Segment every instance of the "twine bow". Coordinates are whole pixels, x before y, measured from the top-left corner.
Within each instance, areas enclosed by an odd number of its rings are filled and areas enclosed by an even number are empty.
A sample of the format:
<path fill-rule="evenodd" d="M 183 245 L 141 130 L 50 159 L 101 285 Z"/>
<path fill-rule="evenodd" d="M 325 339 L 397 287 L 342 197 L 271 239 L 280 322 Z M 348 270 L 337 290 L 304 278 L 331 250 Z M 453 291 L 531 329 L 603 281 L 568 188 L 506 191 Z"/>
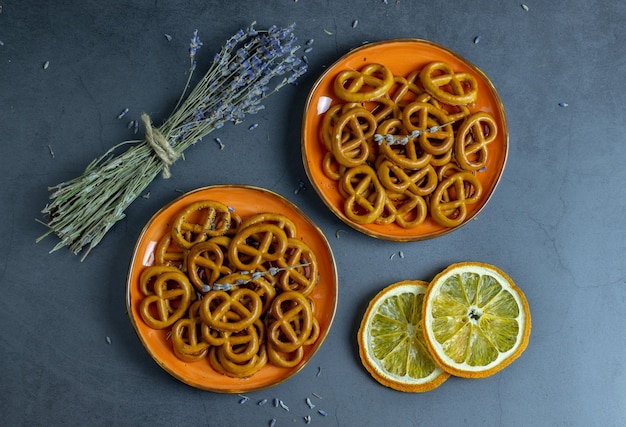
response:
<path fill-rule="evenodd" d="M 150 117 L 145 113 L 140 116 L 146 128 L 146 140 L 155 153 L 163 163 L 163 177 L 167 179 L 171 176 L 169 166 L 175 162 L 180 157 L 180 153 L 173 149 L 161 132 L 156 128 L 152 126 Z"/>

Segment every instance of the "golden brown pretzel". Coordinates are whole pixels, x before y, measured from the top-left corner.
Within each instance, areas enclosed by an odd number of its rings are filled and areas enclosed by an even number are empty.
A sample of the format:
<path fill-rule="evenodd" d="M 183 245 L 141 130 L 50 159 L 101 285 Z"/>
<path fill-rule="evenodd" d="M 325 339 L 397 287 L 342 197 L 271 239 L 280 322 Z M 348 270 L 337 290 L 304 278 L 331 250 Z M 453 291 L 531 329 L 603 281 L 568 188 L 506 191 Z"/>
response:
<path fill-rule="evenodd" d="M 211 237 L 223 235 L 227 232 L 230 226 L 231 218 L 230 211 L 227 206 L 219 202 L 210 200 L 206 200 L 191 204 L 180 211 L 174 219 L 172 229 L 172 238 L 183 248 L 189 249 L 196 243 L 204 241 Z"/>
<path fill-rule="evenodd" d="M 240 228 L 243 229 L 252 225 L 261 224 L 273 224 L 283 229 L 287 237 L 292 238 L 297 235 L 297 227 L 293 221 L 284 215 L 276 213 L 261 213 L 253 215 L 242 221 Z"/>
<path fill-rule="evenodd" d="M 382 185 L 391 192 L 398 193 L 410 192 L 419 196 L 425 196 L 433 192 L 437 186 L 438 182 L 436 170 L 429 164 L 420 169 L 414 170 L 406 170 L 397 165 L 393 162 L 385 159 L 377 165 L 377 174 Z"/>
<path fill-rule="evenodd" d="M 200 310 L 200 315 L 203 321 L 210 327 L 221 331 L 232 332 L 240 331 L 249 326 L 260 317 L 262 308 L 262 302 L 258 294 L 252 290 L 245 288 L 239 288 L 230 293 L 220 290 L 212 290 L 204 296 Z M 228 315 L 232 310 L 239 318 L 233 317 Z"/>
<path fill-rule="evenodd" d="M 275 298 L 270 309 L 267 332 L 267 338 L 271 345 L 277 350 L 284 353 L 289 353 L 295 351 L 310 341 L 311 335 L 314 331 L 314 317 L 311 304 L 307 298 L 299 292 L 293 291 L 288 291 L 280 294 Z"/>
<path fill-rule="evenodd" d="M 479 201 L 482 193 L 482 187 L 479 181 L 473 173 L 469 172 L 461 172 L 450 176 L 441 182 L 431 197 L 430 202 L 430 211 L 431 215 L 436 222 L 446 227 L 454 227 L 460 225 L 466 219 L 468 206 Z"/>
<path fill-rule="evenodd" d="M 449 64 L 442 62 L 433 62 L 426 65 L 420 73 L 420 81 L 427 92 L 440 101 L 452 105 L 463 105 L 472 104 L 476 99 L 478 91 L 478 85 L 476 80 L 472 74 L 464 72 L 455 72 Z"/>
<path fill-rule="evenodd" d="M 426 166 L 431 161 L 432 155 L 426 152 L 420 145 L 418 140 L 414 138 L 409 138 L 408 143 L 404 145 L 392 145 L 388 144 L 383 141 L 380 146 L 380 153 L 384 155 L 398 165 L 407 169 L 420 169 Z M 396 134 L 402 136 L 407 135 L 410 133 L 406 128 L 401 119 L 390 119 L 379 125 L 377 133 L 383 135 Z"/>
<path fill-rule="evenodd" d="M 340 116 L 333 130 L 331 141 L 331 151 L 339 163 L 344 166 L 349 167 L 357 166 L 366 162 L 370 154 L 370 143 L 376 130 L 377 124 L 376 119 L 369 111 L 364 108 L 354 108 L 349 110 Z"/>
<path fill-rule="evenodd" d="M 140 276 L 140 289 L 144 295 L 150 295 L 155 293 L 153 286 L 156 278 L 163 273 L 181 271 L 177 268 L 172 266 L 157 265 L 153 266 L 150 266 L 143 270 Z"/>
<path fill-rule="evenodd" d="M 497 125 L 493 117 L 487 113 L 483 112 L 477 112 L 468 117 L 461 125 L 457 133 L 455 141 L 455 158 L 462 169 L 469 170 L 478 170 L 484 167 L 486 163 L 488 154 L 487 146 L 496 139 L 497 131 Z"/>
<path fill-rule="evenodd" d="M 342 71 L 336 78 L 334 84 L 334 90 L 336 95 L 345 101 L 352 102 L 360 102 L 372 100 L 384 95 L 389 89 L 393 83 L 394 76 L 388 68 L 381 64 L 367 64 L 360 71 L 352 70 Z"/>
<path fill-rule="evenodd" d="M 185 271 L 186 267 L 186 262 L 187 250 L 179 246 L 172 238 L 171 233 L 166 233 L 159 240 L 154 253 L 156 265 L 162 265 L 173 266 Z"/>
<path fill-rule="evenodd" d="M 223 351 L 223 357 L 237 364 L 244 364 L 251 360 L 258 352 L 262 342 L 265 342 L 265 326 L 261 320 L 257 319 L 255 322 L 241 331 L 228 333 L 222 345 Z"/>
<path fill-rule="evenodd" d="M 345 166 L 339 164 L 332 153 L 329 151 L 325 153 L 322 163 L 322 168 L 324 172 L 327 177 L 333 180 L 338 181 L 345 172 L 346 168 Z"/>
<path fill-rule="evenodd" d="M 331 143 L 333 136 L 333 130 L 338 119 L 343 113 L 343 108 L 345 104 L 336 104 L 328 108 L 325 114 L 322 123 L 322 139 L 327 150 L 331 151 Z M 345 135 L 346 139 L 350 135 Z"/>
<path fill-rule="evenodd" d="M 211 240 L 203 242 L 197 243 L 189 250 L 187 260 L 187 272 L 190 280 L 197 290 L 204 293 L 208 291 L 214 283 L 224 276 L 232 273 L 232 271 L 228 266 L 224 265 L 225 258 L 220 246 Z"/>
<path fill-rule="evenodd" d="M 173 325 L 174 323 L 185 315 L 194 297 L 193 287 L 184 273 L 178 270 L 165 272 L 155 277 L 153 288 L 153 293 L 148 295 L 141 301 L 139 310 L 141 316 L 145 323 L 154 329 L 164 329 Z"/>
<path fill-rule="evenodd" d="M 419 71 L 414 71 L 406 77 L 398 76 L 394 76 L 394 86 L 391 87 L 389 93 L 391 98 L 397 106 L 402 108 L 410 103 L 415 101 L 417 97 L 418 97 L 424 93 L 424 89 L 419 84 Z"/>
<path fill-rule="evenodd" d="M 251 271 L 256 270 L 258 266 L 267 261 L 274 261 L 282 257 L 287 247 L 287 236 L 284 230 L 276 225 L 270 223 L 256 224 L 243 228 L 233 237 L 229 246 L 228 257 L 231 264 L 240 270 Z"/>
<path fill-rule="evenodd" d="M 385 95 L 373 101 L 367 102 L 367 110 L 371 111 L 376 123 L 380 124 L 386 120 L 393 118 L 401 118 L 401 109 L 389 96 Z"/>
<path fill-rule="evenodd" d="M 375 171 L 370 166 L 362 165 L 357 167 L 351 168 L 345 173 L 340 182 L 341 189 L 347 196 L 344 205 L 344 212 L 346 216 L 356 223 L 363 224 L 372 223 L 383 212 L 385 201 L 385 190 L 379 181 Z M 372 194 L 374 195 L 372 200 L 367 198 Z"/>
<path fill-rule="evenodd" d="M 220 282 L 231 284 L 237 287 L 245 287 L 254 291 L 261 298 L 262 304 L 262 313 L 266 313 L 269 309 L 270 305 L 276 294 L 275 284 L 276 278 L 272 277 L 263 266 L 262 268 L 254 272 L 248 272 L 244 273 L 240 272 L 236 272 L 222 278 Z"/>
<path fill-rule="evenodd" d="M 395 217 L 395 223 L 404 228 L 411 228 L 416 227 L 424 221 L 428 213 L 428 207 L 426 202 L 422 196 L 409 193 L 405 193 L 401 195 L 395 194 L 388 194 L 388 196 L 394 203 L 396 208 Z"/>
<path fill-rule="evenodd" d="M 209 344 L 203 340 L 200 330 L 202 323 L 198 313 L 201 301 L 195 301 L 190 305 L 187 317 L 179 319 L 172 327 L 171 339 L 174 353 L 180 360 L 191 362 L 204 358 L 208 352 Z"/>
<path fill-rule="evenodd" d="M 284 368 L 292 368 L 298 365 L 302 360 L 304 356 L 304 349 L 302 346 L 291 352 L 282 352 L 276 349 L 269 341 L 266 348 L 268 357 L 270 363 L 276 366 Z"/>
<path fill-rule="evenodd" d="M 448 117 L 445 111 L 429 103 L 415 102 L 406 106 L 403 111 L 403 124 L 409 133 L 417 130 L 422 133 L 416 138 L 423 150 L 433 155 L 439 155 L 443 154 L 451 149 L 454 143 L 454 133 Z M 432 128 L 438 128 L 434 132 Z"/>
<path fill-rule="evenodd" d="M 319 270 L 316 256 L 309 246 L 302 240 L 295 238 L 290 238 L 288 242 L 288 247 L 284 257 L 276 261 L 276 265 L 283 269 L 279 274 L 277 286 L 283 291 L 297 291 L 306 296 L 310 294 L 318 283 L 319 277 Z"/>
<path fill-rule="evenodd" d="M 230 360 L 224 355 L 223 346 L 211 347 L 208 357 L 211 367 L 218 372 L 231 377 L 240 378 L 244 378 L 249 377 L 259 371 L 268 361 L 267 353 L 265 345 L 260 345 L 258 353 L 254 355 L 251 359 L 244 363 L 237 363 Z"/>

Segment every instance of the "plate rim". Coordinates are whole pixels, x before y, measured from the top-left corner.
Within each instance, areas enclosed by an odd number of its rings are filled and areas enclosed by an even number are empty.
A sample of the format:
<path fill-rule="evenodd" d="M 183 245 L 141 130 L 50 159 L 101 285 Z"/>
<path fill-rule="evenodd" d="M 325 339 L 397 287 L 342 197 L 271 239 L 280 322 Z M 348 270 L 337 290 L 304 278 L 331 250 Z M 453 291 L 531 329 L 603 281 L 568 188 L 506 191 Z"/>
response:
<path fill-rule="evenodd" d="M 397 38 L 365 43 L 349 50 L 328 66 L 312 85 L 306 98 L 302 116 L 301 137 L 301 156 L 306 174 L 316 193 L 329 210 L 344 223 L 362 234 L 381 240 L 400 242 L 412 242 L 429 240 L 440 237 L 461 229 L 479 215 L 488 204 L 500 183 L 508 161 L 510 138 L 507 116 L 503 102 L 495 86 L 489 77 L 476 65 L 451 49 L 431 40 L 419 38 Z M 460 225 L 448 228 L 445 227 L 438 231 L 427 235 L 415 236 L 398 236 L 381 233 L 349 220 L 343 212 L 328 201 L 316 182 L 313 178 L 306 155 L 306 140 L 307 118 L 312 101 L 316 91 L 328 75 L 334 71 L 338 65 L 352 56 L 364 50 L 399 43 L 404 43 L 420 45 L 427 45 L 446 52 L 461 61 L 479 75 L 489 89 L 496 102 L 496 106 L 500 112 L 503 128 L 503 145 L 502 166 L 499 171 L 492 187 L 479 208 Z"/>
<path fill-rule="evenodd" d="M 184 193 L 162 206 L 148 219 L 137 237 L 129 264 L 126 277 L 125 301 L 127 315 L 134 330 L 145 350 L 161 369 L 184 384 L 204 391 L 225 394 L 232 394 L 259 391 L 274 387 L 288 380 L 298 374 L 313 358 L 322 346 L 329 334 L 335 318 L 338 304 L 339 290 L 339 279 L 336 261 L 330 242 L 319 226 L 298 206 L 293 202 L 275 191 L 257 186 L 245 184 L 217 184 L 200 187 Z M 318 341 L 310 351 L 306 359 L 297 366 L 288 370 L 286 374 L 278 380 L 254 387 L 239 387 L 217 388 L 186 379 L 171 369 L 150 349 L 145 337 L 140 332 L 133 311 L 131 297 L 131 290 L 134 264 L 140 259 L 139 249 L 149 229 L 162 214 L 173 205 L 196 193 L 214 189 L 223 189 L 234 188 L 261 192 L 277 199 L 292 209 L 314 228 L 318 236 L 327 250 L 331 263 L 333 286 L 333 301 L 328 320 L 328 327 L 320 335 Z"/>

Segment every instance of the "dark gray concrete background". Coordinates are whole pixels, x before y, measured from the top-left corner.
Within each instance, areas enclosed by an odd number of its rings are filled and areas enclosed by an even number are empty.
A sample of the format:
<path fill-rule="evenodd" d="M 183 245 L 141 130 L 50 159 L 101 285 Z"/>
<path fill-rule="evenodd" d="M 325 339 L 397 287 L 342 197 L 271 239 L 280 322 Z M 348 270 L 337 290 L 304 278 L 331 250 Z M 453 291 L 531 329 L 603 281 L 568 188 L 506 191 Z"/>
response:
<path fill-rule="evenodd" d="M 275 417 L 280 425 L 304 425 L 304 415 L 312 415 L 312 426 L 539 426 L 626 425 L 626 274 L 625 270 L 626 94 L 626 3 L 605 1 L 527 1 L 528 11 L 517 1 L 437 1 L 381 0 L 155 1 L 0 1 L 0 171 L 0 426 L 50 425 L 92 426 L 265 426 Z M 125 313 L 125 279 L 135 240 L 148 218 L 183 191 L 223 182 L 253 184 L 276 191 L 299 205 L 326 232 L 335 254 L 340 279 L 337 315 L 329 336 L 310 364 L 292 379 L 274 388 L 249 394 L 250 402 L 239 405 L 240 396 L 200 391 L 183 384 L 163 371 L 142 347 Z M 456 232 L 432 241 L 405 243 L 379 241 L 350 230 L 336 238 L 336 230 L 348 228 L 328 211 L 311 187 L 295 194 L 300 179 L 307 181 L 300 157 L 300 126 L 305 97 L 319 74 L 336 59 L 360 43 L 403 37 L 425 38 L 449 47 L 481 68 L 493 80 L 506 108 L 510 133 L 509 159 L 502 180 L 489 204 L 476 220 Z M 240 126 L 227 126 L 187 151 L 185 160 L 173 165 L 171 180 L 157 179 L 150 187 L 150 199 L 138 199 L 95 251 L 83 262 L 66 250 L 47 254 L 57 241 L 53 236 L 35 245 L 45 228 L 36 221 L 48 198 L 47 187 L 79 175 L 88 163 L 116 143 L 134 136 L 116 116 L 128 106 L 128 121 L 147 111 L 157 124 L 167 116 L 184 85 L 189 37 L 196 28 L 204 42 L 198 67 L 204 70 L 220 45 L 238 29 L 256 20 L 259 28 L 296 22 L 299 40 L 314 39 L 309 71 L 297 87 L 290 87 L 269 99 L 265 111 Z M 402 394 L 379 385 L 361 368 L 355 333 L 368 300 L 385 285 L 404 279 L 428 279 L 448 264 L 471 259 L 495 264 L 511 275 L 528 297 L 533 319 L 531 342 L 522 357 L 494 377 L 478 380 L 452 379 L 427 394 Z M 309 410 L 304 401 L 312 392 L 324 397 L 314 403 L 329 414 L 327 418 Z M 291 411 L 255 402 L 276 397 L 285 401 Z M 226 145 L 221 151 L 212 139 L 219 136 Z M 402 250 L 405 258 L 389 256 Z"/>

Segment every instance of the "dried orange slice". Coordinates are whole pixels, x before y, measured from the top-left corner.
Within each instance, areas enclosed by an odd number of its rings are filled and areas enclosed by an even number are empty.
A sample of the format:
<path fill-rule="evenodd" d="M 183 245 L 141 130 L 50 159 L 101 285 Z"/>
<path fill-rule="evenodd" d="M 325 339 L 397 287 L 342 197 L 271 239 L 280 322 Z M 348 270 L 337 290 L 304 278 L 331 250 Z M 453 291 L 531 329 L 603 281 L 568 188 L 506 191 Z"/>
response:
<path fill-rule="evenodd" d="M 453 375 L 469 378 L 481 378 L 493 375 L 514 361 L 527 348 L 531 327 L 531 318 L 528 304 L 524 295 L 509 276 L 495 266 L 476 262 L 452 264 L 432 280 L 424 298 L 423 317 L 424 333 L 429 350 L 433 357 L 443 369 Z"/>
<path fill-rule="evenodd" d="M 423 300 L 428 283 L 421 281 L 403 281 L 389 286 L 382 290 L 371 300 L 362 320 L 358 333 L 359 355 L 364 366 L 377 382 L 393 389 L 405 392 L 423 392 L 435 389 L 450 376 L 438 366 L 429 353 L 422 331 L 422 314 Z"/>

